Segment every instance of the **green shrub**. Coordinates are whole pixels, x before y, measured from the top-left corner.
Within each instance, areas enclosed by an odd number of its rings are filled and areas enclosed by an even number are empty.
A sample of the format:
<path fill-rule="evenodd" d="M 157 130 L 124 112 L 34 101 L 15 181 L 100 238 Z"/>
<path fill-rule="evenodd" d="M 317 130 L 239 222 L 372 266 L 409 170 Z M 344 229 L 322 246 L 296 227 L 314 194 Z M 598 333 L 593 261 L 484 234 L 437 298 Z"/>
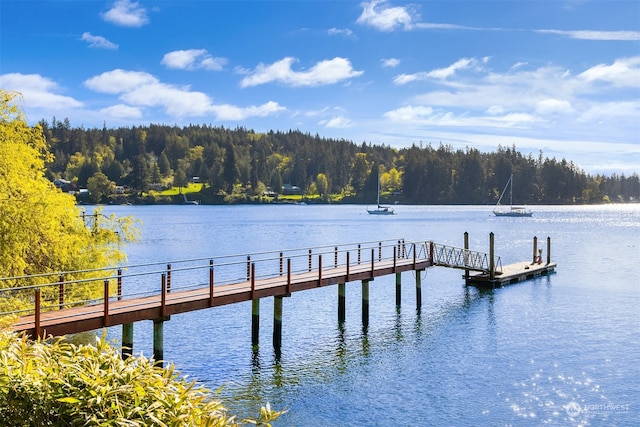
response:
<path fill-rule="evenodd" d="M 93 345 L 78 345 L 60 340 L 51 342 L 31 341 L 12 332 L 0 329 L 0 425 L 43 427 L 48 426 L 237 426 L 249 424 L 267 426 L 282 413 L 271 410 L 268 404 L 261 410 L 260 419 L 236 421 L 235 417 L 228 414 L 220 401 L 215 399 L 215 393 L 192 382 L 188 382 L 173 370 L 173 366 L 164 368 L 154 365 L 154 361 L 141 357 L 130 357 L 123 360 L 116 349 L 107 343 L 104 335 Z"/>

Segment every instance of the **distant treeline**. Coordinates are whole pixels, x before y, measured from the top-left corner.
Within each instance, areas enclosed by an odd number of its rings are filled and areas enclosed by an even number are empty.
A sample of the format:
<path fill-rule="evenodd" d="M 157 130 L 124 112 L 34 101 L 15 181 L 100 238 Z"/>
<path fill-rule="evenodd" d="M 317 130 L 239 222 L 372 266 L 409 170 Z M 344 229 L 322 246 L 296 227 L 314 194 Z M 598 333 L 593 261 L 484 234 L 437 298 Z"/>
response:
<path fill-rule="evenodd" d="M 542 152 L 524 155 L 512 147 L 499 146 L 495 152 L 484 153 L 474 148 L 454 149 L 448 145 L 414 145 L 399 150 L 385 145 L 359 144 L 343 139 L 330 139 L 297 131 L 259 133 L 240 127 L 233 129 L 203 125 L 192 125 L 183 127 L 160 125 L 94 129 L 72 128 L 68 119 L 59 122 L 54 118 L 51 123 L 40 122 L 55 157 L 46 170 L 50 179 L 65 179 L 77 188 L 101 188 L 96 183 L 124 186 L 131 190 L 130 197 L 139 201 L 148 200 L 148 190 L 162 186 L 184 187 L 193 178 L 205 184 L 198 197 L 204 203 L 265 200 L 264 194 L 280 193 L 285 183 L 298 187 L 304 195 L 318 195 L 320 200 L 371 204 L 375 199 L 379 176 L 385 202 L 399 201 L 411 204 L 494 204 L 512 173 L 514 177 L 513 200 L 525 204 L 562 204 L 636 201 L 640 199 L 640 180 L 637 174 L 604 176 L 587 174 L 569 160 L 544 157 Z"/>

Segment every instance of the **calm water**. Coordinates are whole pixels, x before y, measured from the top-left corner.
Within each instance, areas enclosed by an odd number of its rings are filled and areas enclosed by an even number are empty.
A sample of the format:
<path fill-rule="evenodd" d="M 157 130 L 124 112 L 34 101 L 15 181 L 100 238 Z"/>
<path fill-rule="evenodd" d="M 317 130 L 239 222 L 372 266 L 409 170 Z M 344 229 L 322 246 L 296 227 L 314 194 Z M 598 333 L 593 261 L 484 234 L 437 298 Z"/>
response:
<path fill-rule="evenodd" d="M 360 316 L 360 283 L 347 283 L 347 321 L 341 330 L 337 322 L 337 286 L 302 292 L 284 300 L 282 356 L 278 362 L 271 347 L 272 299 L 261 303 L 261 346 L 257 354 L 251 352 L 251 303 L 174 316 L 164 325 L 165 359 L 174 363 L 179 371 L 213 389 L 224 385 L 221 395 L 233 412 L 243 415 L 255 414 L 263 402 L 290 411 L 279 420 L 278 426 L 567 425 L 638 425 L 640 421 L 640 205 L 581 207 L 536 207 L 533 218 L 494 218 L 490 207 L 398 206 L 396 217 L 367 216 L 364 206 L 277 206 L 107 206 L 104 212 L 135 216 L 143 221 L 141 242 L 126 247 L 130 264 L 389 239 L 426 240 L 463 247 L 463 232 L 469 232 L 471 249 L 488 252 L 489 232 L 495 232 L 496 252 L 505 264 L 530 259 L 534 235 L 546 252 L 545 238 L 552 238 L 552 260 L 559 264 L 555 274 L 488 292 L 464 287 L 460 271 L 434 267 L 422 275 L 422 311 L 415 312 L 415 276 L 403 272 L 403 304 L 399 312 L 395 306 L 395 276 L 377 278 L 370 287 L 370 325 L 364 334 Z M 152 322 L 136 323 L 134 352 L 152 354 Z M 108 331 L 114 339 L 120 339 L 120 327 Z"/>

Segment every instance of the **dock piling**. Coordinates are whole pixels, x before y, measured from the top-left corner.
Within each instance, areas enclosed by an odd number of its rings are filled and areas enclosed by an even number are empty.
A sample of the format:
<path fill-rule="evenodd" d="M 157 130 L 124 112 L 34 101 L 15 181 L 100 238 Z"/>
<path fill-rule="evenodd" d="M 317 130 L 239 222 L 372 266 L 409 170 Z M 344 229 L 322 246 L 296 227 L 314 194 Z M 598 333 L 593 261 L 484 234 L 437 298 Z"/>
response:
<path fill-rule="evenodd" d="M 165 318 L 153 319 L 153 357 L 157 366 L 163 367 L 163 329 Z"/>
<path fill-rule="evenodd" d="M 362 320 L 363 328 L 366 329 L 368 328 L 369 320 L 369 280 L 362 280 Z"/>
<path fill-rule="evenodd" d="M 122 346 L 121 355 L 122 359 L 126 359 L 133 354 L 134 337 L 133 328 L 133 323 L 122 324 Z"/>
<path fill-rule="evenodd" d="M 273 345 L 276 353 L 280 353 L 282 342 L 282 318 L 283 300 L 283 296 L 275 296 L 274 299 L 273 339 Z"/>
<path fill-rule="evenodd" d="M 339 324 L 343 324 L 346 319 L 346 283 L 338 283 L 338 320 Z"/>

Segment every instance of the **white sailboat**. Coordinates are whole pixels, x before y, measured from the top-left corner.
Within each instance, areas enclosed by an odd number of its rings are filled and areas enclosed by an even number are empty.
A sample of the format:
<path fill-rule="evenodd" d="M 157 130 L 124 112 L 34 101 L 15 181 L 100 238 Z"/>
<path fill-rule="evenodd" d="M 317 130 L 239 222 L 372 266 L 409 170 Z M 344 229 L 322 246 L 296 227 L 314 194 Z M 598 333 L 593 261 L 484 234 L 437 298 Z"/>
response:
<path fill-rule="evenodd" d="M 494 208 L 493 212 L 495 216 L 506 217 L 531 217 L 533 212 L 529 210 L 522 206 L 514 206 L 512 198 L 513 176 L 512 173 L 500 196 L 495 208 Z M 507 189 L 509 186 L 509 199 L 510 205 L 508 209 L 501 207 L 501 202 L 504 195 Z"/>
<path fill-rule="evenodd" d="M 395 213 L 393 209 L 387 206 L 384 206 L 380 205 L 380 178 L 378 175 L 377 197 L 377 207 L 374 209 L 367 209 L 367 213 L 374 215 L 394 215 Z"/>

